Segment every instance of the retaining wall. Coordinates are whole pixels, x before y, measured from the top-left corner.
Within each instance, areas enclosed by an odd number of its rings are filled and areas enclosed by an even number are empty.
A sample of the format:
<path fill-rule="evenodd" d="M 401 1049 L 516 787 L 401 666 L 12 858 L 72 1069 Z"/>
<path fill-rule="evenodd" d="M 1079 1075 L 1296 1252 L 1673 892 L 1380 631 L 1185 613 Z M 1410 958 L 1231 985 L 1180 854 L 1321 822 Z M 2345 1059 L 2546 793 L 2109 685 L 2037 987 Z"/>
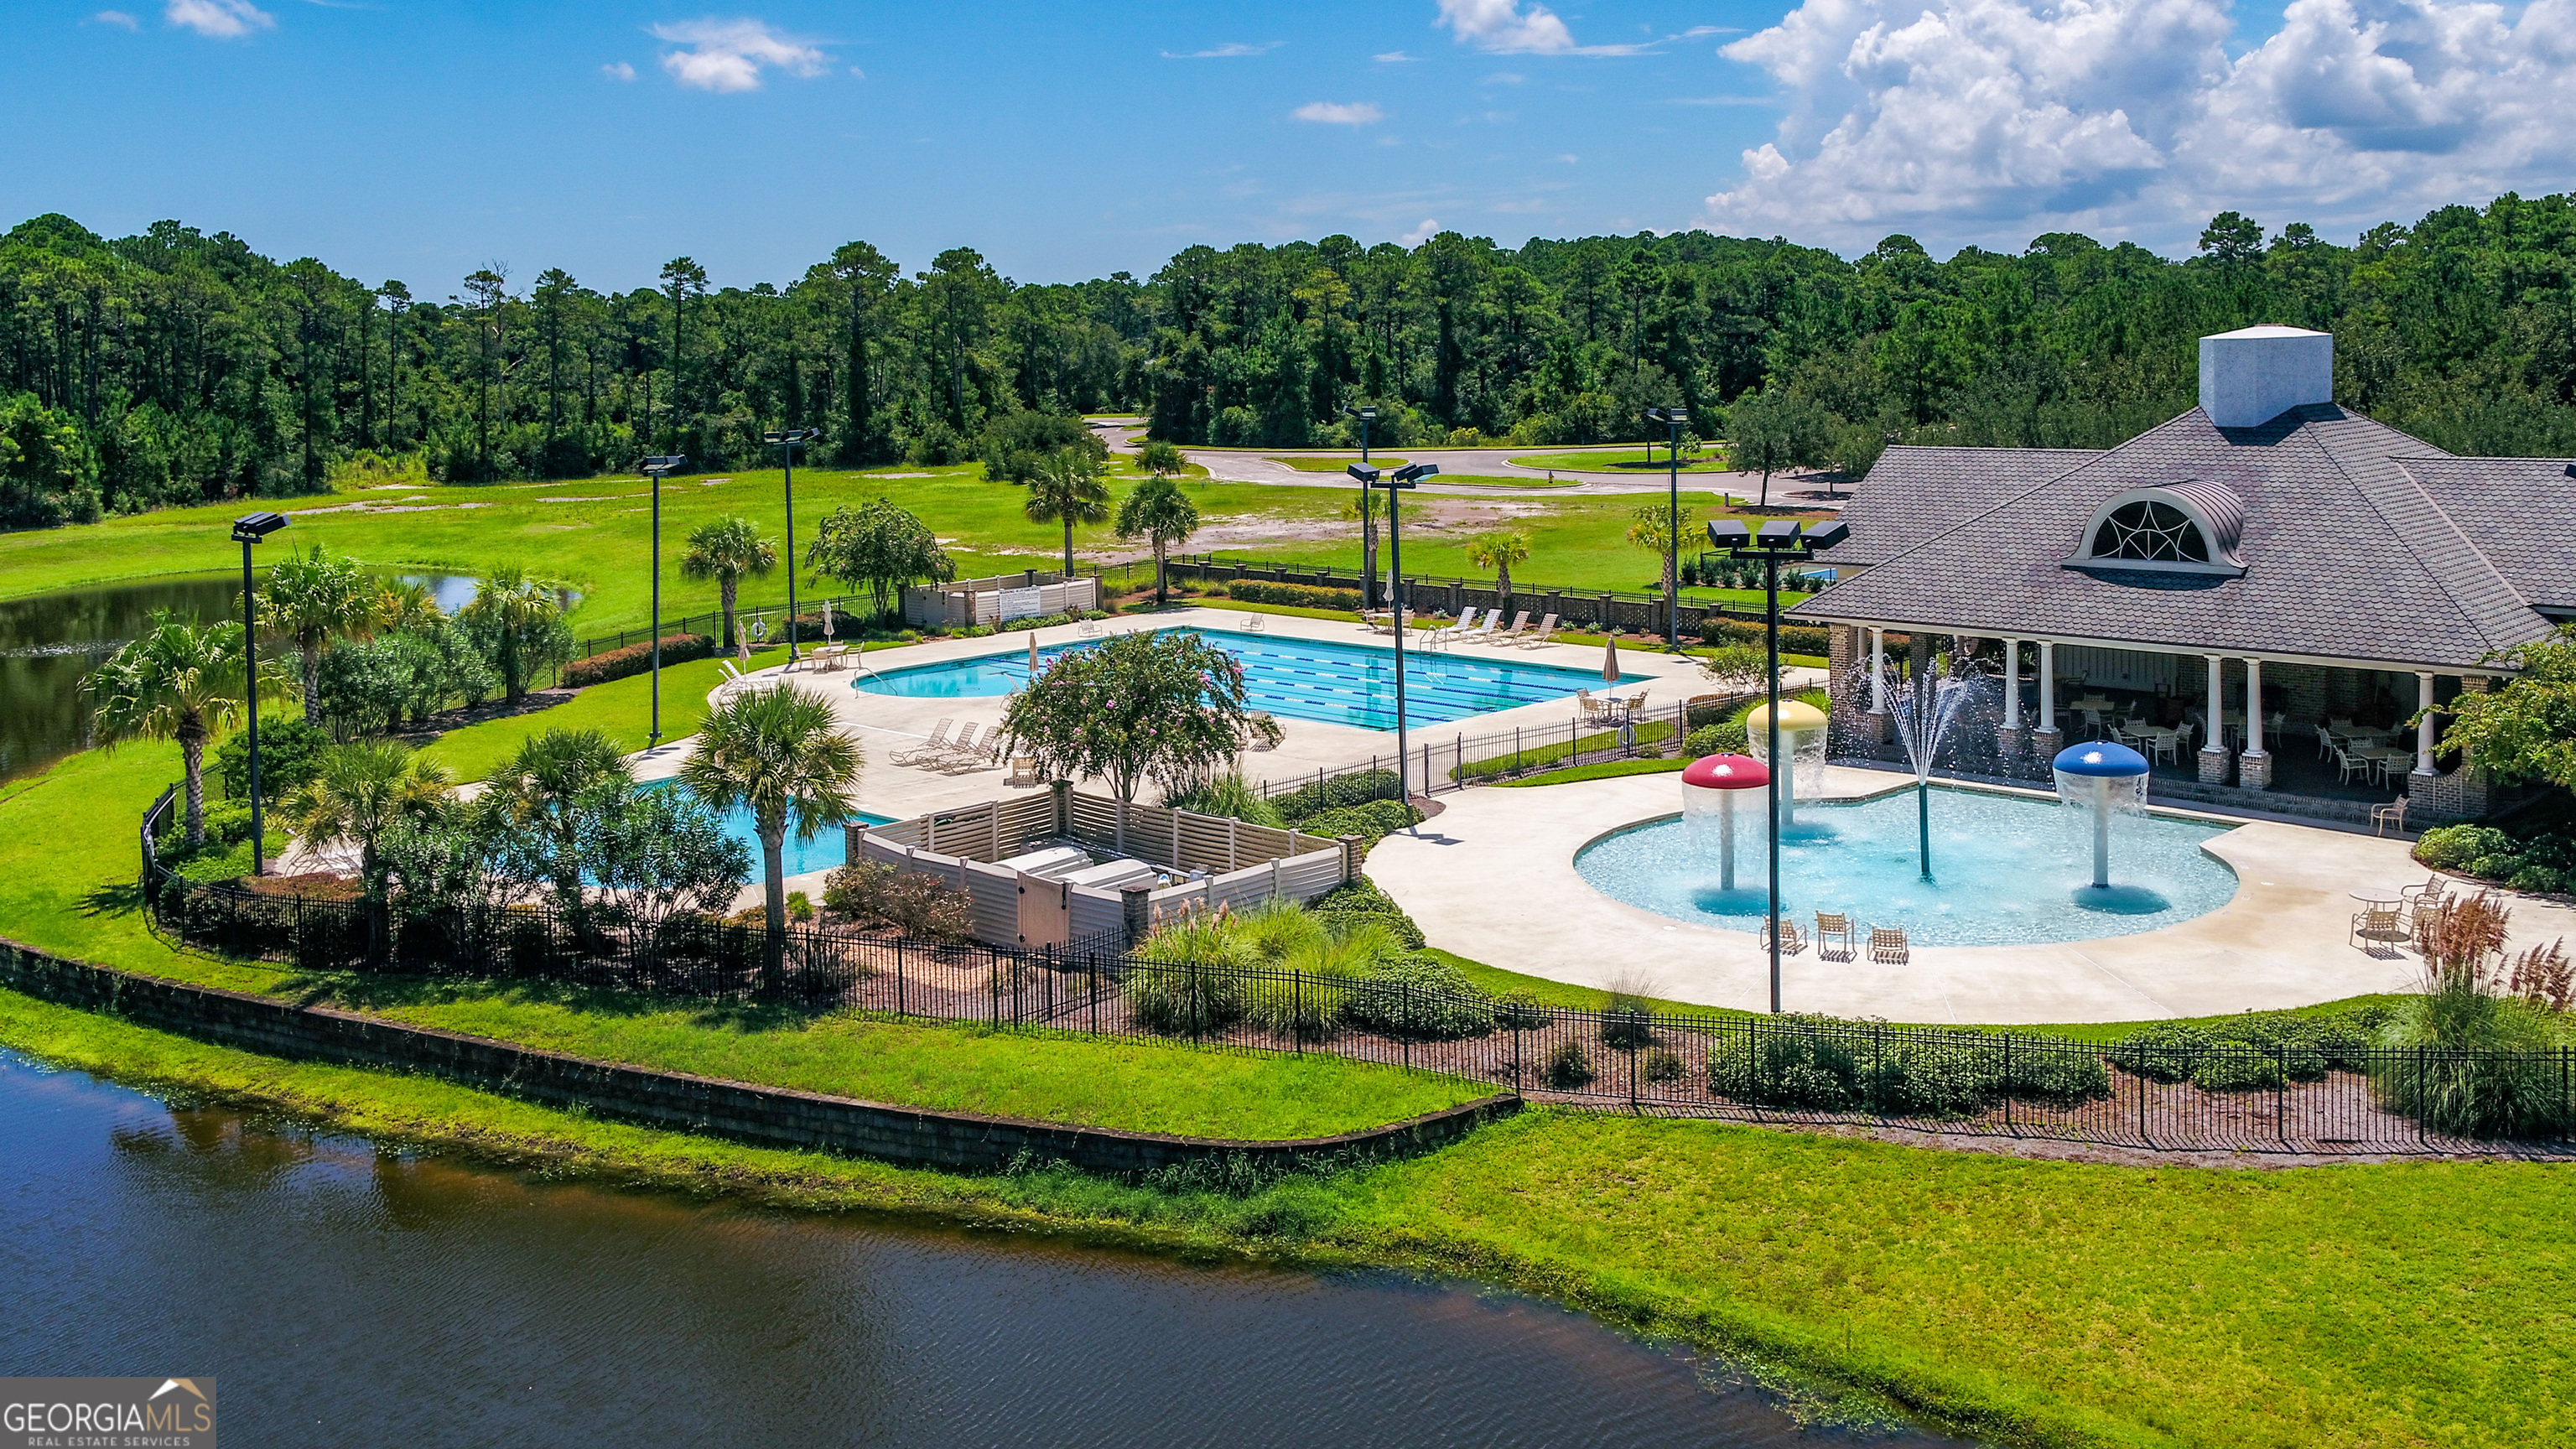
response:
<path fill-rule="evenodd" d="M 995 1170 L 1019 1160 L 1063 1161 L 1089 1171 L 1124 1175 L 1221 1157 L 1280 1167 L 1312 1159 L 1405 1155 L 1437 1148 L 1522 1105 L 1505 1093 L 1394 1124 L 1329 1137 L 1286 1141 L 1236 1141 L 1078 1127 L 1021 1119 L 936 1111 L 605 1063 L 515 1045 L 69 961 L 0 939 L 0 985 L 57 1004 L 120 1017 L 140 1025 L 268 1055 L 429 1074 L 470 1087 L 647 1125 L 717 1136 L 750 1145 L 831 1151 L 914 1166 L 964 1171 Z"/>

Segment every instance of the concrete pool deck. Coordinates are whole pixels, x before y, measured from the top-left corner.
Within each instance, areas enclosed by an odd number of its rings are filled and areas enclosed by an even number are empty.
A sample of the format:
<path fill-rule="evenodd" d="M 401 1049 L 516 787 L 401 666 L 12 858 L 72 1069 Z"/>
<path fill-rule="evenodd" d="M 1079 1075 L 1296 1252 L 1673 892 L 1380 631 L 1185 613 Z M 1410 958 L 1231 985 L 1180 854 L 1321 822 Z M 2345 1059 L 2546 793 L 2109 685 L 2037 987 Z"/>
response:
<path fill-rule="evenodd" d="M 1822 960 L 1814 947 L 1783 959 L 1783 1009 L 1918 1023 L 2045 1024 L 2210 1015 L 2305 1005 L 2367 993 L 2413 990 L 2421 964 L 2411 951 L 2375 956 L 2347 944 L 2354 890 L 2387 892 L 2425 880 L 2405 841 L 2292 824 L 2195 815 L 2235 826 L 2203 847 L 2239 875 L 2237 896 L 2214 912 L 2162 930 L 2088 941 L 2026 946 L 1913 947 L 1904 966 Z M 1656 996 L 1727 1008 L 1768 1009 L 1768 956 L 1753 933 L 1688 924 L 1612 900 L 1581 878 L 1573 858 L 1586 843 L 1623 826 L 1679 812 L 1681 787 L 1673 774 L 1655 774 L 1532 788 L 1480 788 L 1444 798 L 1445 810 L 1413 832 L 1387 837 L 1370 854 L 1367 873 L 1414 917 L 1434 947 L 1521 973 L 1600 988 L 1618 983 Z M 2576 934 L 2576 910 L 2515 896 L 2511 950 Z M 1877 771 L 1830 769 L 1829 797 L 1869 796 L 1911 783 Z M 1867 924 L 1868 903 L 1852 902 L 1856 923 Z"/>

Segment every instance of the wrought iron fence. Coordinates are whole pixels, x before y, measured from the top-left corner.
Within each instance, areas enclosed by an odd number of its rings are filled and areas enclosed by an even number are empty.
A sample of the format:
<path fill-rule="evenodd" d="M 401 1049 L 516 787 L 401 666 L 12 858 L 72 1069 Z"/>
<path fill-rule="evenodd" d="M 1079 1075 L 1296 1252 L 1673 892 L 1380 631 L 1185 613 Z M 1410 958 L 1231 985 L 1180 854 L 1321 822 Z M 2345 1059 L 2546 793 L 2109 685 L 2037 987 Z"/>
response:
<path fill-rule="evenodd" d="M 1418 794 L 1450 793 L 1475 784 L 1502 781 L 1584 765 L 1645 758 L 1678 757 L 1690 731 L 1725 719 L 1738 707 L 1762 698 L 1757 693 L 1693 696 L 1631 714 L 1618 722 L 1570 717 L 1563 725 L 1531 725 L 1471 734 L 1418 729 L 1405 761 Z M 1393 799 L 1396 756 L 1389 752 L 1306 774 L 1265 778 L 1262 794 L 1274 798 L 1346 778 L 1387 775 L 1379 797 Z"/>
<path fill-rule="evenodd" d="M 1907 1128 L 1933 1132 L 2030 1137 L 2157 1149 L 2329 1154 L 2493 1151 L 2499 1140 L 2563 1151 L 2576 1121 L 2576 1051 L 2467 1052 L 2361 1043 L 2176 1046 L 2157 1038 L 2105 1045 L 1997 1031 L 1900 1027 L 1829 1019 L 1663 1011 L 1632 1003 L 1587 1010 L 1436 989 L 1401 976 L 1355 977 L 1150 960 L 1107 938 L 1030 952 L 829 929 L 789 928 L 784 962 L 768 968 L 762 929 L 689 918 L 642 923 L 604 910 L 577 922 L 544 905 L 415 915 L 225 883 L 196 885 L 152 864 L 147 895 L 158 919 L 193 944 L 281 961 L 311 972 L 542 981 L 659 996 L 986 1023 L 995 1027 L 1178 1041 L 1218 1050 L 1336 1057 L 1454 1075 L 1564 1104 L 1785 1124 Z"/>
<path fill-rule="evenodd" d="M 1661 633 L 1663 628 L 1661 592 L 1577 587 L 1515 579 L 1508 601 L 1497 591 L 1494 580 L 1406 573 L 1405 596 L 1417 611 L 1441 610 L 1453 615 L 1468 607 L 1517 607 L 1557 614 L 1569 628 L 1612 627 Z M 1248 580 L 1357 592 L 1366 587 L 1366 576 L 1359 569 L 1204 554 L 1175 556 L 1166 561 L 1170 577 L 1212 583 Z M 1682 633 L 1696 635 L 1708 618 L 1719 617 L 1760 624 L 1768 617 L 1759 609 L 1688 597 L 1692 588 L 1685 588 L 1674 613 Z M 1782 609 L 1807 597 L 1802 593 L 1783 591 Z"/>

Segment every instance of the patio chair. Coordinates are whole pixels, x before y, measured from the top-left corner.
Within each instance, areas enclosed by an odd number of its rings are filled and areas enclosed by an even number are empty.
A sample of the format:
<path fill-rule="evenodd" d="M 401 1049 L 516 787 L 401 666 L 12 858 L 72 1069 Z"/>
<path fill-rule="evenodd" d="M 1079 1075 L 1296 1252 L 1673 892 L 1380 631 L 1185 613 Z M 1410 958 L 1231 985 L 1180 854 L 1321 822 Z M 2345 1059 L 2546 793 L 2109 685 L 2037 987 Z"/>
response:
<path fill-rule="evenodd" d="M 1583 718 L 1587 723 L 1599 720 L 1602 702 L 1594 697 L 1588 689 L 1578 689 L 1576 699 Z"/>
<path fill-rule="evenodd" d="M 1807 941 L 1799 926 L 1794 922 L 1784 917 L 1765 926 L 1760 934 L 1760 943 L 1765 952 L 1770 948 L 1774 928 L 1779 932 L 1780 951 L 1784 955 L 1795 955 L 1801 953 L 1807 945 Z"/>
<path fill-rule="evenodd" d="M 895 765 L 909 765 L 945 752 L 949 746 L 949 735 L 953 720 L 944 716 L 922 744 L 897 751 L 888 757 Z"/>
<path fill-rule="evenodd" d="M 1267 616 L 1257 613 L 1246 615 L 1242 625 L 1243 631 L 1251 633 L 1266 633 L 1265 621 Z"/>
<path fill-rule="evenodd" d="M 1273 744 L 1257 740 L 1246 747 L 1250 751 L 1269 751 L 1277 747 Z M 1249 711 L 1248 718 L 1257 721 L 1269 721 L 1272 717 L 1267 711 Z"/>
<path fill-rule="evenodd" d="M 2412 939 L 2412 933 L 2406 926 L 2401 908 L 2392 906 L 2368 906 L 2352 916 L 2349 944 L 2380 955 L 2379 947 L 2400 948 Z"/>
<path fill-rule="evenodd" d="M 1005 782 L 1007 788 L 1029 788 L 1039 785 L 1035 760 L 1028 756 L 1013 756 L 1010 761 L 1009 774 Z"/>
<path fill-rule="evenodd" d="M 2331 758 L 2340 771 L 2341 783 L 2350 784 L 2357 775 L 2365 779 L 2371 779 L 2376 772 L 2372 762 L 2355 758 L 2338 745 L 2332 748 Z"/>
<path fill-rule="evenodd" d="M 1854 929 L 1847 914 L 1817 911 L 1814 938 L 1820 958 L 1841 961 L 1853 960 L 1856 949 Z"/>
<path fill-rule="evenodd" d="M 1490 636 L 1490 642 L 1500 645 L 1507 645 L 1516 643 L 1528 628 L 1530 623 L 1530 614 L 1526 611 L 1519 611 L 1510 626 L 1500 632 Z"/>
<path fill-rule="evenodd" d="M 1872 927 L 1870 934 L 1869 951 L 1873 962 L 1883 964 L 1910 964 L 1910 947 L 1904 930 L 1900 927 Z"/>
<path fill-rule="evenodd" d="M 1551 644 L 1553 635 L 1558 622 L 1558 615 L 1551 613 L 1546 615 L 1536 630 L 1531 634 L 1516 641 L 1516 647 L 1530 649 Z"/>
<path fill-rule="evenodd" d="M 1098 621 L 1088 619 L 1084 619 L 1078 622 L 1078 635 L 1082 637 L 1096 637 L 1099 632 Z"/>
<path fill-rule="evenodd" d="M 1003 734 L 996 726 L 985 735 L 984 743 L 980 746 L 971 746 L 955 752 L 945 759 L 934 763 L 934 767 L 944 773 L 961 774 L 999 767 L 1002 761 Z"/>
<path fill-rule="evenodd" d="M 956 736 L 946 748 L 938 754 L 926 756 L 913 762 L 920 767 L 933 770 L 944 770 L 956 758 L 971 754 L 977 749 L 976 738 L 980 725 L 970 720 L 961 726 Z"/>
<path fill-rule="evenodd" d="M 2439 905 L 2446 897 L 2450 886 L 2450 880 L 2437 872 L 2430 875 L 2426 883 L 2400 888 L 2399 897 L 2401 906 L 2411 911 Z"/>
<path fill-rule="evenodd" d="M 2332 733 L 2326 724 L 2321 722 L 2314 727 L 2319 749 L 2319 757 L 2321 761 L 2331 761 L 2336 744 Z"/>
<path fill-rule="evenodd" d="M 2371 807 L 2370 818 L 2374 826 L 2374 835 L 2383 834 L 2386 826 L 2394 825 L 2402 837 L 2405 830 L 2405 817 L 2410 798 L 2402 796 L 2392 802 Z"/>

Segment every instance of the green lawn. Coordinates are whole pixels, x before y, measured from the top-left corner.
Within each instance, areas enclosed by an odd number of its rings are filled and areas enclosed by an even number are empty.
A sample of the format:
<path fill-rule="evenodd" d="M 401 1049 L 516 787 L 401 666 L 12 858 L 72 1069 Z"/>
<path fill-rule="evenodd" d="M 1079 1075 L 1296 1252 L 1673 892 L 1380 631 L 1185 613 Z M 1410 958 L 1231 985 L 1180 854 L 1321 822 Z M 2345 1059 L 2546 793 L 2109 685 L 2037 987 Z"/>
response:
<path fill-rule="evenodd" d="M 1597 449 L 1513 456 L 1507 460 L 1515 466 L 1559 470 L 1640 472 L 1668 470 L 1667 454 L 1658 444 L 1649 460 L 1646 450 L 1636 445 L 1621 448 Z M 1696 457 L 1685 457 L 1681 469 L 1683 473 L 1732 471 L 1722 452 L 1708 452 Z"/>
<path fill-rule="evenodd" d="M 1301 454 L 1279 455 L 1266 455 L 1270 461 L 1278 462 L 1298 471 L 1320 473 L 1342 473 L 1348 465 L 1361 462 L 1360 456 L 1354 453 L 1332 455 Z M 1373 452 L 1368 460 L 1372 466 L 1389 469 L 1406 465 L 1409 460 L 1404 457 Z"/>
<path fill-rule="evenodd" d="M 1443 474 L 1435 480 L 1442 485 L 1462 485 L 1484 487 L 1505 487 L 1519 489 L 1536 489 L 1569 488 L 1579 486 L 1581 480 L 1501 475 Z"/>
<path fill-rule="evenodd" d="M 1676 757 L 1661 759 L 1630 759 L 1593 763 L 1495 783 L 1506 788 L 1536 787 L 1642 774 L 1675 773 L 1687 768 L 1690 760 Z"/>

